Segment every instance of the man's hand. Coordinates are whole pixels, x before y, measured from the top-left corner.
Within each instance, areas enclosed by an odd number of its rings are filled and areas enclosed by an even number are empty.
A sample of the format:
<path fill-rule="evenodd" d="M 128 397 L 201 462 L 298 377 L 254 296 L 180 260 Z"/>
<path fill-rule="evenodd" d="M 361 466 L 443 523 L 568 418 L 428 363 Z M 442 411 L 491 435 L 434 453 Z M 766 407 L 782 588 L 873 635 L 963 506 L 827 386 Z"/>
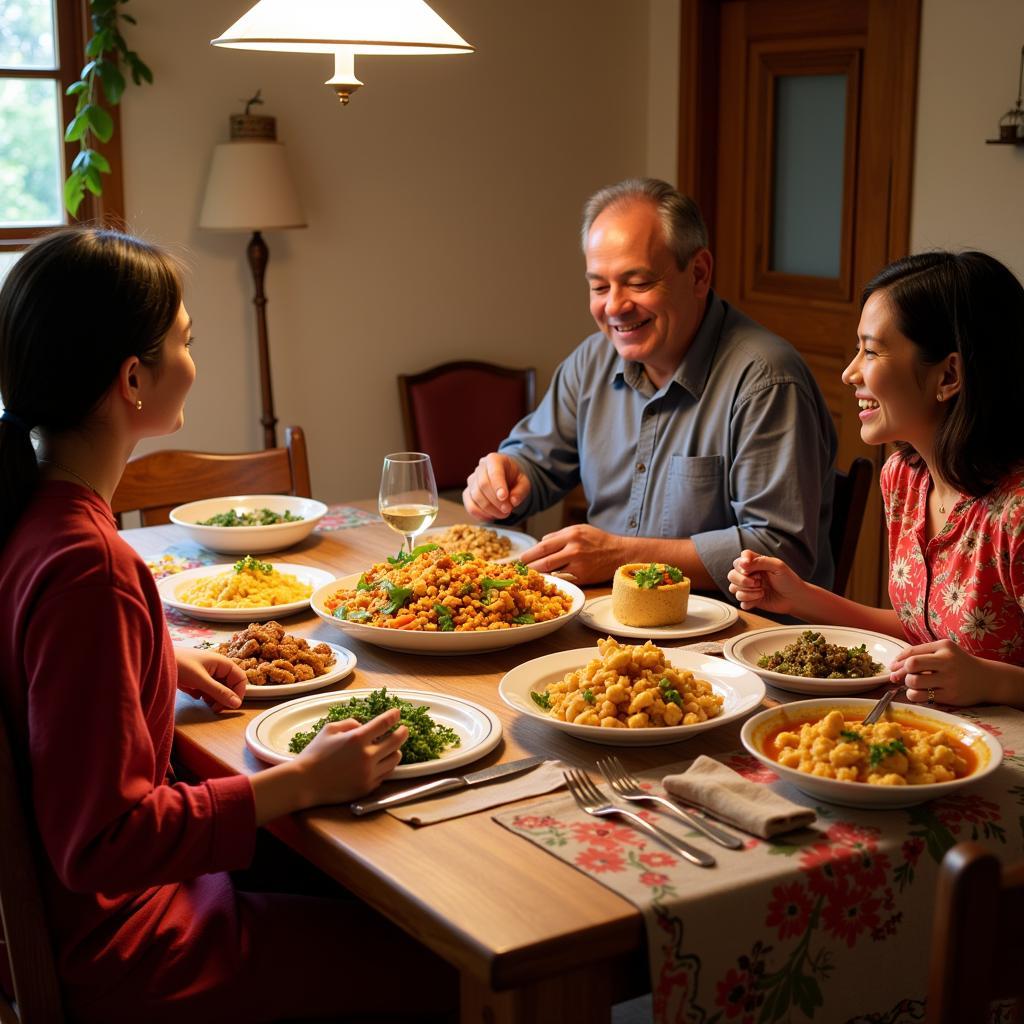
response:
<path fill-rule="evenodd" d="M 596 583 L 610 579 L 618 566 L 628 561 L 623 547 L 622 538 L 589 525 L 574 525 L 545 535 L 539 543 L 522 554 L 520 559 L 538 572 L 560 571 L 570 573 L 581 583 Z"/>
<path fill-rule="evenodd" d="M 215 711 L 238 708 L 246 691 L 247 681 L 245 673 L 237 664 L 221 654 L 208 650 L 190 650 L 175 647 L 175 653 L 178 669 L 178 688 L 193 698 L 202 699 Z"/>
<path fill-rule="evenodd" d="M 467 485 L 463 493 L 464 506 L 471 517 L 482 521 L 495 521 L 508 517 L 529 495 L 531 482 L 517 461 L 502 453 L 491 453 L 481 458 L 474 472 L 467 479 Z"/>

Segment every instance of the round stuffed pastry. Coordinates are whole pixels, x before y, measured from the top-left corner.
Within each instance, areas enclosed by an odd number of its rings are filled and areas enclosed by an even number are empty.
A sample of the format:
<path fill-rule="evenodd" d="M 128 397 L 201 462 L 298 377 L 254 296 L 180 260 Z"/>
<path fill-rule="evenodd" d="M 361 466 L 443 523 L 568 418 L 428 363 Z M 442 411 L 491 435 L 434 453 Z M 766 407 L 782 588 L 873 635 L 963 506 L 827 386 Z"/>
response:
<path fill-rule="evenodd" d="M 686 617 L 691 582 L 678 568 L 660 563 L 635 563 L 621 566 L 616 570 L 613 580 L 612 608 L 615 618 L 624 625 L 639 627 L 665 626 L 681 623 Z"/>

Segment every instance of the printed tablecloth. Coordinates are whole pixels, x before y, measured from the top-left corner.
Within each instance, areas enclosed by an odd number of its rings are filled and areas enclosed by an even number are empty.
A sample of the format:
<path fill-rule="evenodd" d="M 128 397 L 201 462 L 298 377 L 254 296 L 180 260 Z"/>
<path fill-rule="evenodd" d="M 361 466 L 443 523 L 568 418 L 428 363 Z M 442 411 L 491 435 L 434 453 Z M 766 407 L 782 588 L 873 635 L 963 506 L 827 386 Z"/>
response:
<path fill-rule="evenodd" d="M 1005 754 L 1003 765 L 978 785 L 944 799 L 901 810 L 870 811 L 825 804 L 790 787 L 745 752 L 721 758 L 747 778 L 777 789 L 791 800 L 816 808 L 817 826 L 769 842 L 750 838 L 744 851 L 732 851 L 715 845 L 668 817 L 642 812 L 658 824 L 713 852 L 719 864 L 710 870 L 693 867 L 620 820 L 584 815 L 569 796 L 494 816 L 496 821 L 552 853 L 636 904 L 645 915 L 655 1018 L 661 1024 L 764 1024 L 815 1021 L 819 1024 L 900 1024 L 923 1021 L 937 871 L 944 852 L 967 838 L 992 848 L 1004 862 L 1024 858 L 1024 713 L 1007 707 L 959 710 L 1001 740 Z M 668 765 L 641 778 L 658 793 L 662 776 L 683 769 L 684 764 Z"/>

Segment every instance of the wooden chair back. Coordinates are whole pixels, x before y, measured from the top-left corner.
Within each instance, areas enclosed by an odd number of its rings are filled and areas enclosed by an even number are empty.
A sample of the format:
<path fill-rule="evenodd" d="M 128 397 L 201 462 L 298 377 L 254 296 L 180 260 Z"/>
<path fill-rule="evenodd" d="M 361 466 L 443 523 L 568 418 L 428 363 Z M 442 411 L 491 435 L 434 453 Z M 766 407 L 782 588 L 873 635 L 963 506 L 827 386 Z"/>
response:
<path fill-rule="evenodd" d="M 241 494 L 286 494 L 312 498 L 306 443 L 301 427 L 292 426 L 285 429 L 285 446 L 261 451 L 231 454 L 176 450 L 164 450 L 138 456 L 129 461 L 112 500 L 112 508 L 120 525 L 122 513 L 139 510 L 143 527 L 169 522 L 169 512 L 179 504 L 204 498 Z"/>
<path fill-rule="evenodd" d="M 536 373 L 533 368 L 515 369 L 478 361 L 457 361 L 439 365 L 418 374 L 397 376 L 406 445 L 409 450 L 425 452 L 430 455 L 438 490 L 461 490 L 481 456 L 495 450 L 514 425 L 534 407 Z"/>
<path fill-rule="evenodd" d="M 990 1005 L 993 1000 L 1016 1000 L 1018 1014 L 1024 1006 L 1024 930 L 1020 927 L 1024 916 L 1024 861 L 1004 866 L 991 851 L 975 842 L 962 842 L 947 852 L 940 867 L 932 940 L 927 1007 L 927 1024 L 986 1024 L 990 1019 Z"/>
<path fill-rule="evenodd" d="M 25 786 L 19 783 L 20 778 L 3 713 L 0 712 L 0 875 L 0 914 L 14 999 L 10 1001 L 0 985 L 0 1021 L 4 1024 L 62 1024 L 65 1018 L 52 944 L 48 929 L 36 862 L 38 842 L 33 830 Z"/>
<path fill-rule="evenodd" d="M 840 595 L 844 594 L 856 552 L 862 522 L 875 470 L 872 461 L 863 457 L 856 457 L 847 472 L 836 470 L 832 518 L 829 538 L 835 569 L 833 592 Z"/>

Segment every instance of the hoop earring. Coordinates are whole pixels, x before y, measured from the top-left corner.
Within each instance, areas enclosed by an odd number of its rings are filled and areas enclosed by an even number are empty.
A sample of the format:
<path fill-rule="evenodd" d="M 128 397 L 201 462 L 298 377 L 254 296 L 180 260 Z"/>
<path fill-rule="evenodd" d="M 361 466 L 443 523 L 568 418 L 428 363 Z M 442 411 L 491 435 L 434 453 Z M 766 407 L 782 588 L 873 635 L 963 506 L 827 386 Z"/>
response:
<path fill-rule="evenodd" d="M 939 392 L 936 396 L 936 400 L 940 403 L 944 401 L 943 395 Z"/>
<path fill-rule="evenodd" d="M 136 410 L 140 412 L 143 408 L 143 404 L 141 399 L 137 399 L 135 405 Z"/>

